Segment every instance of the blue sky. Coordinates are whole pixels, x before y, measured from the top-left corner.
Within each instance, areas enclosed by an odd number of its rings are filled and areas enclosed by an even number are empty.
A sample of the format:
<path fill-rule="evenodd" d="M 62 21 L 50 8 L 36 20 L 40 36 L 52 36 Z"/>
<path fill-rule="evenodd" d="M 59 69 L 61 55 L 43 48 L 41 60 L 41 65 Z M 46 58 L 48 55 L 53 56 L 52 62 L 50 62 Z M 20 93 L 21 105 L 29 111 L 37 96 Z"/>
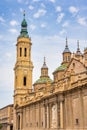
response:
<path fill-rule="evenodd" d="M 77 40 L 79 40 L 81 50 L 83 53 L 84 47 L 87 47 L 87 1 L 85 0 L 54 0 L 2 0 L 4 1 L 0 1 L 0 108 L 5 106 L 13 102 L 14 79 L 14 71 L 13 71 L 16 60 L 16 41 L 21 29 L 21 24 L 23 17 L 23 10 L 27 11 L 26 12 L 26 18 L 28 25 L 28 33 L 32 40 L 32 60 L 34 65 L 33 76 L 33 83 L 39 78 L 40 74 L 40 70 L 42 66 L 43 62 L 43 58 L 45 55 L 46 59 L 47 65 L 49 68 L 49 74 L 51 78 L 53 78 L 52 73 L 60 64 L 62 60 L 62 53 L 65 47 L 65 43 L 66 35 L 68 38 L 68 42 L 69 48 L 71 52 L 75 52 L 77 48 Z"/>

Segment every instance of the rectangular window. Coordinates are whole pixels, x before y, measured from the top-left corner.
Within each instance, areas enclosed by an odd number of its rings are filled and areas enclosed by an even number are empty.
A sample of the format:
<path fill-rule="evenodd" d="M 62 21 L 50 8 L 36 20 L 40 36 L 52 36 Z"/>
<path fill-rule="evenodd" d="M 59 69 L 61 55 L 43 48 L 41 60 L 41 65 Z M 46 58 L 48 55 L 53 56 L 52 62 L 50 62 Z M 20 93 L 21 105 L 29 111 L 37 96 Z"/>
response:
<path fill-rule="evenodd" d="M 24 77 L 23 81 L 23 85 L 26 86 L 26 77 Z"/>
<path fill-rule="evenodd" d="M 80 124 L 79 123 L 79 120 L 77 118 L 76 120 L 76 125 Z"/>
<path fill-rule="evenodd" d="M 22 55 L 22 48 L 20 48 L 20 58 Z"/>
<path fill-rule="evenodd" d="M 27 54 L 27 50 L 28 49 L 24 48 L 24 55 L 26 58 Z"/>

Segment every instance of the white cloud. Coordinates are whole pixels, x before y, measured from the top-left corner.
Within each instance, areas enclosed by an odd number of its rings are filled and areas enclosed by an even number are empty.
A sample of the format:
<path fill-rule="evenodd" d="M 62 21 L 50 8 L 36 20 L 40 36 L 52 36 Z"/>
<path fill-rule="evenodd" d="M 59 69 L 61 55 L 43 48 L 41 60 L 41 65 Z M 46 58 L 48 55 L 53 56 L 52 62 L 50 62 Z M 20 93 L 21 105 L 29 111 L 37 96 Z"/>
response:
<path fill-rule="evenodd" d="M 66 30 L 64 29 L 63 28 L 60 32 L 60 35 L 66 34 Z"/>
<path fill-rule="evenodd" d="M 46 26 L 46 23 L 42 23 L 41 26 L 43 28 L 47 27 Z"/>
<path fill-rule="evenodd" d="M 49 0 L 50 2 L 55 3 L 57 1 L 55 0 Z"/>
<path fill-rule="evenodd" d="M 57 18 L 57 22 L 60 23 L 62 20 L 65 14 L 64 13 L 60 13 Z"/>
<path fill-rule="evenodd" d="M 20 12 L 24 13 L 23 12 L 25 11 L 21 8 L 20 7 Z"/>
<path fill-rule="evenodd" d="M 34 8 L 31 4 L 29 7 L 30 10 L 33 10 Z"/>
<path fill-rule="evenodd" d="M 19 24 L 18 23 L 16 20 L 11 20 L 10 23 L 11 26 L 15 26 Z"/>
<path fill-rule="evenodd" d="M 37 27 L 33 24 L 31 24 L 30 27 L 31 30 L 35 30 L 36 28 Z"/>
<path fill-rule="evenodd" d="M 38 18 L 45 15 L 46 14 L 46 10 L 42 9 L 39 9 L 33 16 L 34 18 Z"/>
<path fill-rule="evenodd" d="M 4 21 L 3 17 L 0 16 L 0 22 L 5 22 L 5 19 Z"/>
<path fill-rule="evenodd" d="M 41 0 L 33 0 L 33 2 L 39 2 Z"/>
<path fill-rule="evenodd" d="M 81 17 L 77 19 L 77 21 L 80 25 L 87 26 L 87 19 L 85 17 Z"/>
<path fill-rule="evenodd" d="M 12 12 L 12 16 L 16 16 L 16 13 Z"/>
<path fill-rule="evenodd" d="M 28 5 L 30 3 L 28 2 L 30 1 L 26 0 L 25 4 Z"/>
<path fill-rule="evenodd" d="M 46 6 L 45 7 L 44 3 L 41 3 L 41 7 L 45 8 Z"/>
<path fill-rule="evenodd" d="M 3 39 L 3 37 L 4 36 L 0 35 L 0 39 Z"/>
<path fill-rule="evenodd" d="M 62 27 L 68 27 L 69 26 L 69 22 L 67 21 L 65 21 L 62 25 Z"/>
<path fill-rule="evenodd" d="M 8 30 L 8 31 L 12 33 L 17 33 L 17 30 L 13 28 Z"/>
<path fill-rule="evenodd" d="M 7 51 L 6 56 L 7 58 L 11 58 L 12 54 L 8 52 Z"/>
<path fill-rule="evenodd" d="M 61 12 L 62 10 L 61 6 L 57 6 L 56 8 L 56 12 Z"/>
<path fill-rule="evenodd" d="M 70 6 L 69 9 L 70 13 L 75 14 L 79 11 L 79 9 L 73 6 Z"/>

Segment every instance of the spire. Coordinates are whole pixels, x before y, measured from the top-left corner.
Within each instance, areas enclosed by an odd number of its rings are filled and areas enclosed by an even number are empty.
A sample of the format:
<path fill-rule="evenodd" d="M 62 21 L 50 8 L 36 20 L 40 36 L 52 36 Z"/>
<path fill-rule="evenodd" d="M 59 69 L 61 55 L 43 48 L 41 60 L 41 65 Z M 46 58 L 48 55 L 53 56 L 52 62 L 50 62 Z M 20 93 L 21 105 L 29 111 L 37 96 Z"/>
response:
<path fill-rule="evenodd" d="M 42 68 L 48 68 L 46 64 L 46 58 L 44 56 L 44 62 Z"/>
<path fill-rule="evenodd" d="M 79 40 L 77 40 L 77 48 L 76 55 L 82 55 L 80 49 L 79 44 Z"/>
<path fill-rule="evenodd" d="M 77 51 L 80 51 L 79 44 L 79 40 L 77 40 Z"/>
<path fill-rule="evenodd" d="M 23 19 L 21 25 L 21 30 L 19 38 L 20 37 L 29 37 L 27 29 L 27 23 L 25 17 L 25 11 L 24 9 L 23 15 Z"/>
<path fill-rule="evenodd" d="M 44 58 L 44 65 L 46 65 L 45 56 Z"/>
<path fill-rule="evenodd" d="M 66 36 L 66 48 L 68 48 L 68 41 Z"/>
<path fill-rule="evenodd" d="M 65 48 L 63 52 L 64 53 L 68 52 L 71 53 L 68 47 L 68 41 L 66 36 L 66 43 Z"/>
<path fill-rule="evenodd" d="M 25 20 L 25 9 L 23 13 L 24 18 Z"/>

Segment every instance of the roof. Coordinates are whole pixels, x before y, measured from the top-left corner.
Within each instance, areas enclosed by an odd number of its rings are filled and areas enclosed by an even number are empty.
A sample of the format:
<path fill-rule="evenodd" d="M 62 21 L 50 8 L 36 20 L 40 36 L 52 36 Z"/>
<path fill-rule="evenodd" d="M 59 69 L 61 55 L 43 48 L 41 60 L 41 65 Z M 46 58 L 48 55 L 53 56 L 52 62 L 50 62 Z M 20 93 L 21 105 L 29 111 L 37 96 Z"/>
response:
<path fill-rule="evenodd" d="M 37 84 L 42 83 L 40 84 L 44 83 L 51 82 L 53 81 L 48 77 L 42 77 L 38 79 L 34 84 Z"/>
<path fill-rule="evenodd" d="M 8 104 L 8 105 L 1 108 L 0 109 L 1 110 L 9 107 L 13 107 L 13 104 Z"/>
<path fill-rule="evenodd" d="M 48 68 L 46 64 L 43 64 L 42 69 L 47 68 Z"/>
<path fill-rule="evenodd" d="M 56 69 L 54 72 L 59 71 L 65 70 L 67 67 L 67 65 L 65 64 L 63 64 L 57 68 Z"/>
<path fill-rule="evenodd" d="M 66 52 L 71 53 L 68 47 L 66 47 L 63 52 L 64 53 L 68 53 Z"/>

